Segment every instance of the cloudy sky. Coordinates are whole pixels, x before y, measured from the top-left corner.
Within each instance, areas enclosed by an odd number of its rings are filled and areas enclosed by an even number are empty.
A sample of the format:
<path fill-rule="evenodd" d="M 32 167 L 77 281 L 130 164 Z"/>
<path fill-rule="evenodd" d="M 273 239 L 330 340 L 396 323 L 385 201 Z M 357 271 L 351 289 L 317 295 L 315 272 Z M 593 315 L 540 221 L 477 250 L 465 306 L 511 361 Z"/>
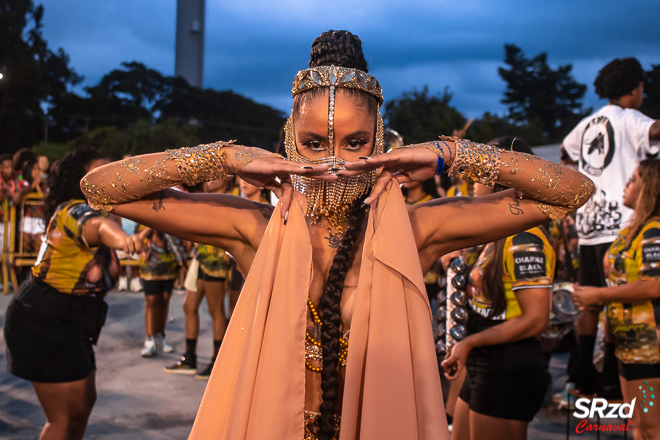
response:
<path fill-rule="evenodd" d="M 500 102 L 505 86 L 497 74 L 504 53 L 503 44 L 517 44 L 529 57 L 545 51 L 552 66 L 572 63 L 576 80 L 588 85 L 585 105 L 602 106 L 593 91 L 593 79 L 602 66 L 615 57 L 636 56 L 648 70 L 652 64 L 660 64 L 660 0 L 543 0 L 413 0 L 395 2 L 391 0 L 333 1 L 305 0 L 206 0 L 205 86 L 220 90 L 231 90 L 288 112 L 291 104 L 290 89 L 293 76 L 307 65 L 311 42 L 320 33 L 329 29 L 346 29 L 360 36 L 371 72 L 378 77 L 387 99 L 398 97 L 403 92 L 428 85 L 432 93 L 440 93 L 447 85 L 454 94 L 453 104 L 467 116 L 479 116 L 485 111 L 504 113 Z M 72 66 L 85 77 L 85 86 L 94 84 L 123 61 L 139 61 L 167 75 L 174 74 L 176 0 L 42 0 L 45 10 L 45 35 L 52 49 L 62 47 L 70 55 Z"/>

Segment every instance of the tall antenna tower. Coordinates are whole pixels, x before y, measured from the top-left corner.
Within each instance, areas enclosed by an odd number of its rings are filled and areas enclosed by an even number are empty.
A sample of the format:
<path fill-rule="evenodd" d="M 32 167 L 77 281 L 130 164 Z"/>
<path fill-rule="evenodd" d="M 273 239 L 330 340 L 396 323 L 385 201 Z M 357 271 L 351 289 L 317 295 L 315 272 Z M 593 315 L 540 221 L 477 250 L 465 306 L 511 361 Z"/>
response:
<path fill-rule="evenodd" d="M 203 88 L 204 52 L 205 20 L 205 0 L 177 0 L 177 13 L 176 34 L 175 57 L 175 76 L 180 76 L 184 78 L 193 86 Z"/>

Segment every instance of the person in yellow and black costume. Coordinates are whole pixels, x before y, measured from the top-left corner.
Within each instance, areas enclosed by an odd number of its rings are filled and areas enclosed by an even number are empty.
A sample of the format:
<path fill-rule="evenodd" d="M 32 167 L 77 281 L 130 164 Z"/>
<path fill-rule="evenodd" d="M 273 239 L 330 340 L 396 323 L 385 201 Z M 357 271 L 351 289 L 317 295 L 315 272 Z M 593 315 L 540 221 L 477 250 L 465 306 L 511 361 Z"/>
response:
<path fill-rule="evenodd" d="M 224 301 L 232 269 L 235 264 L 229 254 L 220 248 L 205 244 L 196 244 L 192 252 L 193 259 L 186 282 L 190 276 L 190 271 L 196 271 L 195 290 L 186 285 L 186 297 L 184 301 L 186 349 L 182 357 L 174 364 L 163 369 L 168 373 L 194 375 L 199 379 L 207 379 L 210 375 L 222 343 L 226 329 L 227 323 L 225 312 Z M 205 296 L 207 300 L 209 313 L 212 317 L 213 327 L 213 355 L 209 364 L 204 370 L 198 372 L 196 350 L 199 333 L 199 308 Z M 238 190 L 234 184 L 234 178 L 228 178 L 192 187 L 189 193 L 205 192 L 212 193 L 238 195 Z"/>
<path fill-rule="evenodd" d="M 547 366 L 541 345 L 536 336 L 545 331 L 549 320 L 550 302 L 555 266 L 555 255 L 545 230 L 537 227 L 486 245 L 469 275 L 468 297 L 467 337 L 452 347 L 442 365 L 449 379 L 457 378 L 464 366 L 467 372 L 454 412 L 452 440 L 466 440 L 477 438 L 522 440 L 527 438 L 527 426 L 542 406 L 547 385 Z M 505 189 L 497 184 L 493 190 L 477 183 L 474 191 L 477 197 Z M 514 200 L 510 206 L 513 214 L 518 208 Z"/>
<path fill-rule="evenodd" d="M 183 256 L 185 252 L 180 239 L 150 228 L 146 228 L 140 225 L 136 228 L 144 235 L 144 246 L 147 250 L 146 257 L 140 259 L 140 276 L 143 285 L 145 297 L 145 340 L 141 355 L 145 357 L 153 357 L 160 353 L 171 353 L 175 349 L 166 343 L 165 330 L 169 308 L 169 304 L 179 269 L 185 262 Z"/>
<path fill-rule="evenodd" d="M 50 192 L 45 200 L 44 218 L 49 220 L 46 237 L 31 279 L 24 283 L 7 308 L 4 335 L 7 347 L 7 368 L 10 373 L 32 382 L 47 419 L 40 439 L 82 439 L 96 398 L 95 377 L 96 364 L 93 347 L 97 342 L 106 317 L 107 305 L 103 298 L 114 285 L 119 275 L 119 264 L 114 249 L 121 249 L 131 254 L 142 250 L 140 237 L 127 235 L 118 223 L 108 217 L 108 213 L 91 210 L 77 184 L 88 171 L 109 162 L 100 152 L 89 147 L 68 152 L 56 165 L 50 176 Z"/>
<path fill-rule="evenodd" d="M 608 287 L 578 287 L 573 294 L 573 300 L 580 309 L 595 304 L 607 303 L 607 315 L 609 328 L 614 338 L 619 367 L 619 378 L 624 399 L 627 404 L 637 398 L 632 418 L 633 435 L 635 439 L 660 439 L 660 421 L 652 391 L 660 389 L 660 170 L 660 160 L 642 160 L 624 189 L 623 205 L 635 211 L 627 228 L 622 230 L 609 249 L 605 259 L 605 271 L 608 275 Z"/>

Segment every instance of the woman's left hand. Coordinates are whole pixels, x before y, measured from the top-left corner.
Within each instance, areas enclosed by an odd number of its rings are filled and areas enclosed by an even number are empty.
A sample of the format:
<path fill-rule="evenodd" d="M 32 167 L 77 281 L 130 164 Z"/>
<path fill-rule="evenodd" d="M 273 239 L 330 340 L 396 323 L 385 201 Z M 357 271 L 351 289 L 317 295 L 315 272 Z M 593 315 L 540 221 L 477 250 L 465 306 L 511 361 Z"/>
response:
<path fill-rule="evenodd" d="M 601 302 L 600 296 L 599 292 L 601 288 L 588 286 L 576 286 L 571 296 L 575 305 L 579 310 L 583 310 L 588 307 L 597 304 Z"/>
<path fill-rule="evenodd" d="M 448 357 L 440 364 L 445 371 L 444 375 L 447 379 L 452 380 L 456 378 L 465 366 L 469 354 L 471 350 L 469 343 L 465 340 L 463 340 L 451 347 L 448 353 Z"/>
<path fill-rule="evenodd" d="M 357 175 L 380 168 L 382 170 L 370 195 L 366 200 L 367 205 L 373 203 L 387 186 L 390 181 L 394 178 L 399 184 L 411 181 L 423 181 L 433 177 L 437 173 L 438 161 L 438 156 L 428 149 L 420 146 L 410 146 L 395 149 L 385 154 L 378 155 L 374 157 L 368 157 L 356 162 L 346 162 L 344 170 L 338 172 L 339 175 L 348 176 Z M 444 148 L 448 150 L 449 146 Z"/>

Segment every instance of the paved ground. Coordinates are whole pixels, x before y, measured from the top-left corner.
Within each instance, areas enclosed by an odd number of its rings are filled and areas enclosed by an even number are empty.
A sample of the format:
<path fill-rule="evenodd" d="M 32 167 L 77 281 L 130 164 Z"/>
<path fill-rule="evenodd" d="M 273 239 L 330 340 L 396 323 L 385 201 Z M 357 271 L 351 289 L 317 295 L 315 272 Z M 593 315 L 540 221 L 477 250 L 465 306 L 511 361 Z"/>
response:
<path fill-rule="evenodd" d="M 97 376 L 98 400 L 91 417 L 85 438 L 91 440 L 171 440 L 187 438 L 206 383 L 190 377 L 167 374 L 162 371 L 162 367 L 177 360 L 177 353 L 150 359 L 141 358 L 139 353 L 143 339 L 143 294 L 111 292 L 107 299 L 110 305 L 108 321 L 102 333 L 96 352 L 98 369 Z M 4 340 L 0 333 L 0 439 L 37 439 L 45 418 L 30 384 L 7 373 Z M 559 440 L 565 438 L 565 413 L 543 409 L 529 427 L 529 440 Z M 175 320 L 168 324 L 168 339 L 179 351 L 184 348 L 182 295 L 173 295 L 170 314 Z M 201 312 L 201 338 L 198 349 L 201 365 L 206 366 L 212 350 L 211 323 L 204 301 Z M 560 355 L 553 358 L 551 365 L 555 391 L 563 387 L 566 356 Z M 11 297 L 0 295 L 0 326 L 4 326 L 4 313 Z M 584 439 L 595 438 L 595 433 L 576 435 L 573 430 L 571 438 Z M 600 439 L 621 439 L 622 435 L 604 435 Z M 572 418 L 573 428 L 576 421 Z"/>

